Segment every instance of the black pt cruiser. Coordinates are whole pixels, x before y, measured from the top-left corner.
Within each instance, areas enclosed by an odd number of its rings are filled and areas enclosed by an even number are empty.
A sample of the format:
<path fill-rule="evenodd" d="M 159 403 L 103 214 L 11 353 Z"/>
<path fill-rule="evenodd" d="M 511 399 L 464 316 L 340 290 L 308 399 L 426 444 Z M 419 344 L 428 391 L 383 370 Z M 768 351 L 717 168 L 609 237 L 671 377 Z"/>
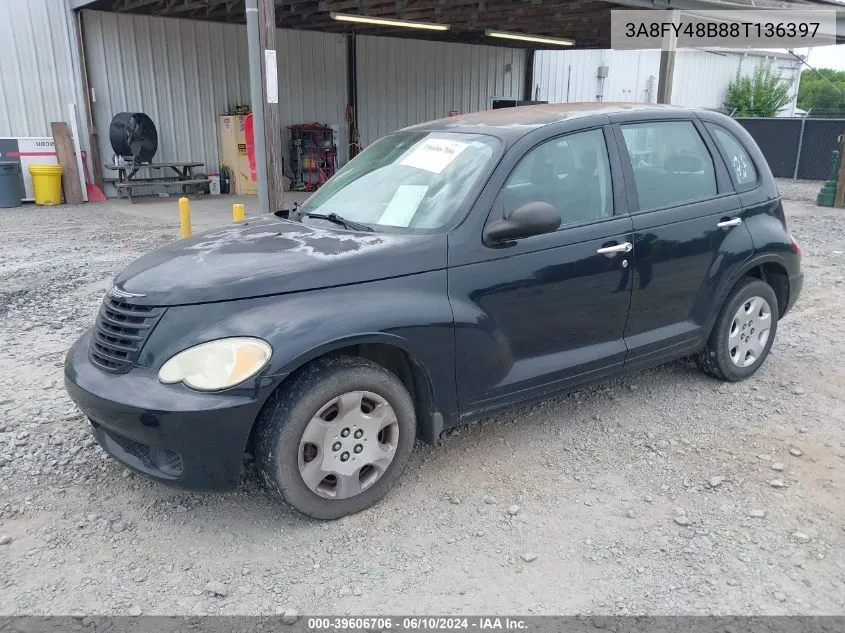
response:
<path fill-rule="evenodd" d="M 713 112 L 646 105 L 602 104 L 552 104 L 479 113 L 414 126 L 380 139 L 344 167 L 288 220 L 272 216 L 194 236 L 142 257 L 116 277 L 93 326 L 68 352 L 65 370 L 67 392 L 87 416 L 102 448 L 132 469 L 165 483 L 196 490 L 221 489 L 238 485 L 245 451 L 253 452 L 263 480 L 274 494 L 307 515 L 328 520 L 359 511 L 380 500 L 398 480 L 418 438 L 435 444 L 443 429 L 590 382 L 692 355 L 704 371 L 722 380 L 739 381 L 756 372 L 770 351 L 778 325 L 801 291 L 800 249 L 788 232 L 781 201 L 769 167 L 751 137 L 733 120 Z"/>

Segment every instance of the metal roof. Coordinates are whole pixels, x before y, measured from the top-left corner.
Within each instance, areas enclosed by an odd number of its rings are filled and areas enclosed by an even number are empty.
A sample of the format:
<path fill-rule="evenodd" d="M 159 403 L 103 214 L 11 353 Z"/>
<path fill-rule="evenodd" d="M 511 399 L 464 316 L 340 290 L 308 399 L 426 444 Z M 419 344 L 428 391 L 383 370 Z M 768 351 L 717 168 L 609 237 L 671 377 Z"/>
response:
<path fill-rule="evenodd" d="M 845 0 L 529 0 L 275 0 L 277 27 L 337 33 L 354 32 L 365 35 L 393 36 L 409 39 L 431 39 L 476 44 L 491 44 L 491 39 L 485 35 L 486 28 L 533 35 L 573 39 L 577 48 L 610 48 L 610 10 L 623 8 L 654 9 L 716 9 L 817 8 L 845 9 Z M 66 0 L 71 8 L 82 8 L 121 13 L 133 13 L 233 23 L 245 22 L 245 0 Z M 332 19 L 331 12 L 355 14 L 363 16 L 450 25 L 449 31 L 431 31 L 348 23 Z M 498 39 L 496 45 L 524 48 L 532 46 L 526 42 Z"/>
<path fill-rule="evenodd" d="M 580 48 L 608 47 L 610 35 L 609 9 L 624 8 L 623 2 L 599 0 L 303 0 L 275 0 L 277 27 L 328 32 L 424 39 L 489 45 L 494 43 L 484 32 L 490 29 L 573 39 Z M 228 22 L 244 22 L 245 0 L 68 0 L 89 9 Z M 442 32 L 348 23 L 332 19 L 331 12 L 450 25 L 450 30 Z M 530 43 L 497 39 L 495 45 L 527 48 Z"/>

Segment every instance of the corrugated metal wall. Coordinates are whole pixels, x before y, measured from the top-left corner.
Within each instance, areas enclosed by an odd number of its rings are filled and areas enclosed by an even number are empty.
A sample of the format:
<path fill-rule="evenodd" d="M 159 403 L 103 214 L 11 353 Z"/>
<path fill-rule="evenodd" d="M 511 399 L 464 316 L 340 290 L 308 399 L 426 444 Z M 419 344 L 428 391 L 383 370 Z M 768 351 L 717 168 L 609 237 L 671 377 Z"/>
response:
<path fill-rule="evenodd" d="M 362 145 L 368 145 L 383 135 L 408 125 L 447 116 L 452 109 L 464 113 L 489 109 L 492 97 L 522 99 L 526 53 L 522 49 L 361 36 L 357 38 L 358 106 L 359 129 Z"/>
<path fill-rule="evenodd" d="M 537 51 L 535 55 L 534 72 L 535 94 L 541 100 L 552 102 L 587 102 L 600 101 L 654 102 L 655 98 L 660 55 L 659 51 L 567 50 L 563 51 Z M 608 76 L 602 81 L 597 76 L 599 66 L 608 66 Z"/>
<path fill-rule="evenodd" d="M 111 117 L 119 111 L 143 111 L 153 118 L 159 131 L 158 161 L 202 160 L 210 171 L 218 162 L 216 117 L 233 104 L 250 102 L 245 26 L 124 14 L 84 11 L 83 16 L 89 73 L 96 100 L 93 107 L 104 161 L 113 154 L 107 135 Z M 449 111 L 470 112 L 489 108 L 492 97 L 522 98 L 525 52 L 517 49 L 360 36 L 358 40 L 358 112 L 361 142 L 365 146 L 390 131 L 419 122 L 449 115 Z M 339 162 L 346 162 L 348 136 L 345 122 L 346 90 L 346 41 L 344 36 L 302 31 L 278 30 L 277 39 L 282 125 L 315 121 L 338 126 Z"/>
<path fill-rule="evenodd" d="M 80 103 L 81 91 L 78 81 L 76 39 L 71 25 L 70 14 L 63 1 L 57 0 L 0 0 L 0 40 L 3 44 L 0 54 L 0 136 L 51 136 L 50 122 L 55 121 L 67 121 L 69 103 Z"/>
<path fill-rule="evenodd" d="M 660 51 L 652 51 L 610 51 L 611 55 L 607 61 L 609 68 L 608 77 L 604 80 L 603 93 L 603 101 L 626 101 L 647 103 L 656 101 L 658 74 L 655 69 L 659 68 Z"/>
<path fill-rule="evenodd" d="M 102 158 L 108 161 L 113 154 L 108 137 L 109 124 L 114 114 L 123 111 L 144 111 L 155 121 L 159 135 L 159 148 L 155 161 L 203 161 L 208 171 L 215 171 L 219 160 L 217 118 L 233 105 L 250 102 L 246 27 L 238 25 L 124 14 L 84 11 L 83 18 L 89 74 L 95 95 L 94 120 L 100 135 Z M 283 125 L 316 121 L 339 126 L 338 147 L 341 161 L 345 160 L 347 140 L 345 121 L 346 91 L 346 44 L 344 36 L 301 31 L 277 30 L 280 99 Z M 289 136 L 284 128 L 284 151 L 286 156 Z"/>
<path fill-rule="evenodd" d="M 758 67 L 765 64 L 771 64 L 772 69 L 783 79 L 791 82 L 792 101 L 785 109 L 787 114 L 792 115 L 794 111 L 800 73 L 800 62 L 754 54 L 734 52 L 712 52 L 695 50 L 679 52 L 676 58 L 673 85 L 672 103 L 677 105 L 716 108 L 722 107 L 729 83 L 736 78 L 738 72 L 742 76 L 751 76 Z"/>
<path fill-rule="evenodd" d="M 568 51 L 539 51 L 535 54 L 534 79 L 539 99 L 552 102 L 599 101 L 656 102 L 660 51 L 580 50 Z M 792 103 L 784 110 L 791 115 L 794 110 L 800 70 L 798 62 L 751 53 L 692 51 L 684 50 L 677 53 L 673 78 L 672 103 L 679 106 L 718 108 L 722 106 L 728 85 L 738 74 L 751 75 L 760 64 L 769 63 L 779 72 L 781 77 L 792 82 Z M 608 77 L 602 81 L 596 77 L 600 65 L 608 66 Z"/>
<path fill-rule="evenodd" d="M 722 107 L 729 83 L 736 78 L 738 72 L 743 76 L 751 74 L 759 59 L 730 53 L 717 54 L 704 51 L 680 51 L 676 57 L 672 90 L 672 104 L 716 108 Z"/>

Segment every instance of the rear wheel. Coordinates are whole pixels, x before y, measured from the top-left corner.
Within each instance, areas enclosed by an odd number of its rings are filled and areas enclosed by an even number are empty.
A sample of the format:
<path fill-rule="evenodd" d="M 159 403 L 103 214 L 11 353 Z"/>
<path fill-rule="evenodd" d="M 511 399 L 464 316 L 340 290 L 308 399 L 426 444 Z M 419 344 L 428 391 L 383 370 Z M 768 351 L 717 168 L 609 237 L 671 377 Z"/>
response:
<path fill-rule="evenodd" d="M 766 282 L 753 278 L 748 278 L 739 282 L 725 302 L 705 348 L 698 356 L 698 364 L 706 372 L 725 381 L 739 381 L 751 376 L 760 367 L 770 351 L 776 333 L 778 320 L 778 307 L 777 298 L 773 290 Z"/>
<path fill-rule="evenodd" d="M 280 389 L 265 406 L 258 422 L 256 462 L 267 487 L 300 512 L 317 519 L 334 519 L 363 510 L 380 500 L 398 480 L 411 456 L 416 434 L 416 425 L 413 402 L 401 381 L 385 368 L 364 359 L 342 357 L 321 359 L 304 368 L 291 382 Z"/>

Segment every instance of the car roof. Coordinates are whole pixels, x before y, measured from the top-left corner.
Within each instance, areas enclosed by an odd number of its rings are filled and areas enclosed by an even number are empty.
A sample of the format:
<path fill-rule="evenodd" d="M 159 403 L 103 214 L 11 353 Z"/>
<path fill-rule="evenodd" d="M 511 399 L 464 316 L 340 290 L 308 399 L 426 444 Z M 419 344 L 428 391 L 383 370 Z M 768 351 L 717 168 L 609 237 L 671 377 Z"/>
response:
<path fill-rule="evenodd" d="M 407 127 L 398 131 L 405 132 L 445 131 L 464 133 L 480 133 L 495 136 L 507 142 L 511 142 L 538 128 L 568 120 L 597 115 L 611 115 L 615 113 L 631 112 L 690 111 L 690 109 L 670 105 L 615 102 L 574 102 L 572 103 L 553 103 L 495 109 L 444 118 Z"/>

